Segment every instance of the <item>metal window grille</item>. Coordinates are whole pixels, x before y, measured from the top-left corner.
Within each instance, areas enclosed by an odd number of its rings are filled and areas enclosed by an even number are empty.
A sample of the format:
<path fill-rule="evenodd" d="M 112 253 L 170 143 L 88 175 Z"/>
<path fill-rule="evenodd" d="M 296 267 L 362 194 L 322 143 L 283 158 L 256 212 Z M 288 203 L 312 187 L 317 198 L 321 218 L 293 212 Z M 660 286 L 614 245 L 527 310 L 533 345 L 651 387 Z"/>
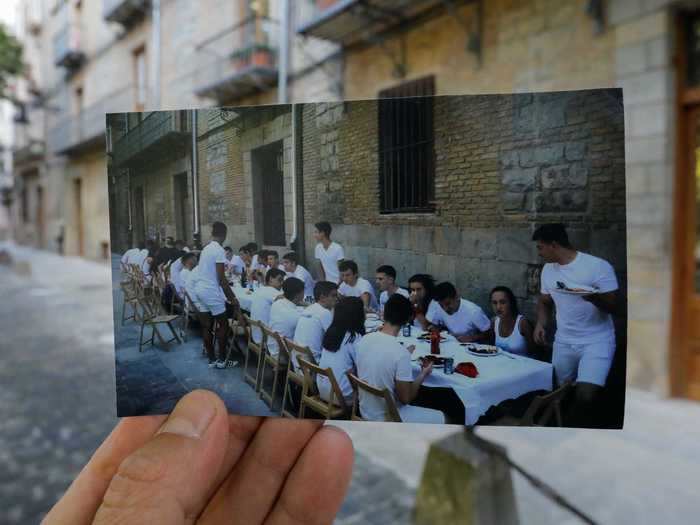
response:
<path fill-rule="evenodd" d="M 393 213 L 434 212 L 434 149 L 433 96 L 435 92 L 435 81 L 433 75 L 404 83 L 396 87 L 384 90 L 379 93 L 379 164 L 380 212 L 386 214 Z"/>

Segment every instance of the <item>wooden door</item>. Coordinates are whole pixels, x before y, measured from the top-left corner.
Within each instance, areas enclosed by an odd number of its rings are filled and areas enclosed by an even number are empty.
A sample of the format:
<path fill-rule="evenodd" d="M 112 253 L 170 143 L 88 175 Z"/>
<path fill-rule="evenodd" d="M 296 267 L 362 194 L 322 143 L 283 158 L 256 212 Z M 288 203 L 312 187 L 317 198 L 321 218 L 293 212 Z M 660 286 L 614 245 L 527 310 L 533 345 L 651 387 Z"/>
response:
<path fill-rule="evenodd" d="M 671 390 L 674 395 L 700 400 L 700 12 L 679 18 L 679 57 L 678 94 L 679 106 L 677 160 L 677 169 L 674 196 L 674 245 L 673 274 L 674 280 L 671 345 L 672 373 Z"/>
<path fill-rule="evenodd" d="M 77 242 L 77 254 L 80 256 L 84 256 L 84 231 L 82 197 L 82 181 L 79 177 L 74 180 L 74 192 L 75 214 L 75 219 Z"/>

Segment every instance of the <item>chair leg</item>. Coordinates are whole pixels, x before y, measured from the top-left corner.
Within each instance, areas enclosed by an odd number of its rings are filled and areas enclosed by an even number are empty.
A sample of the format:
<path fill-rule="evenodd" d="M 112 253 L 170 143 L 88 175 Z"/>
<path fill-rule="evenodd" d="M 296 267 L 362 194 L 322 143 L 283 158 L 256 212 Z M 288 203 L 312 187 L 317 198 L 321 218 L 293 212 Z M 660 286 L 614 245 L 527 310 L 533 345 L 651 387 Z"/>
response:
<path fill-rule="evenodd" d="M 141 325 L 139 341 L 139 352 L 142 352 L 143 350 L 143 335 L 145 323 L 142 322 Z"/>
<path fill-rule="evenodd" d="M 288 413 L 291 417 L 291 412 L 286 411 L 286 403 L 288 392 L 290 387 L 289 380 L 289 376 L 287 376 L 284 387 L 282 400 L 281 411 L 281 415 L 284 417 Z M 291 398 L 291 392 L 290 394 L 290 400 Z"/>

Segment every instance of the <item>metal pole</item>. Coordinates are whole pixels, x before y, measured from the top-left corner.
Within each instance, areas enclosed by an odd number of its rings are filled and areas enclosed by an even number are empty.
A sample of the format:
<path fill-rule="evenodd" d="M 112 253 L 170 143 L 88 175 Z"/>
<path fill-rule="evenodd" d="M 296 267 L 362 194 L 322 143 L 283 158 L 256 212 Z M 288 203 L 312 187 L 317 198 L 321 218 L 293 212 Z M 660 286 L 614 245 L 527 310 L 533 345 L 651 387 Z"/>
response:
<path fill-rule="evenodd" d="M 160 96 L 161 92 L 160 79 L 161 27 L 161 0 L 153 0 L 152 7 L 153 28 L 152 31 L 153 62 L 152 73 L 153 82 L 152 95 L 152 100 L 151 109 L 160 109 Z"/>
<path fill-rule="evenodd" d="M 191 162 L 193 197 L 193 233 L 197 235 L 200 233 L 199 214 L 198 189 L 198 160 L 197 137 L 197 109 L 192 109 L 191 114 L 192 143 Z"/>
<path fill-rule="evenodd" d="M 288 85 L 287 81 L 288 77 L 290 57 L 290 23 L 291 17 L 290 0 L 282 0 L 282 10 L 280 34 L 278 80 L 278 103 L 283 104 L 288 103 Z"/>

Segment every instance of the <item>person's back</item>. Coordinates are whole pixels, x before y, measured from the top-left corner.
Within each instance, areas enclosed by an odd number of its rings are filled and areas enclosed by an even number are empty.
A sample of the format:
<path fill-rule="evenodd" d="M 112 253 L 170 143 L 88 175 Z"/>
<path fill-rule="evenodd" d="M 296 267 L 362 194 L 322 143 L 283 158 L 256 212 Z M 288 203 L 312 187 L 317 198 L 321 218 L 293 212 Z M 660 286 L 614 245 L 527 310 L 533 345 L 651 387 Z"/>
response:
<path fill-rule="evenodd" d="M 296 343 L 302 346 L 307 346 L 312 352 L 316 361 L 320 361 L 322 349 L 322 340 L 325 333 L 332 321 L 332 312 L 316 302 L 305 309 L 305 311 L 301 314 L 297 324 L 293 338 Z"/>
<path fill-rule="evenodd" d="M 293 338 L 296 327 L 301 313 L 297 310 L 296 305 L 286 298 L 283 298 L 273 302 L 270 308 L 269 323 L 270 329 L 284 337 Z M 280 352 L 276 341 L 272 340 L 268 342 L 268 349 L 272 355 L 276 355 Z"/>
<path fill-rule="evenodd" d="M 274 300 L 277 297 L 281 294 L 280 290 L 266 285 L 261 287 L 254 292 L 251 299 L 251 307 L 250 312 L 252 320 L 259 321 L 267 325 L 269 325 L 271 307 Z M 253 339 L 256 343 L 261 341 L 261 332 L 257 329 L 253 329 Z"/>
<path fill-rule="evenodd" d="M 319 366 L 324 369 L 328 368 L 332 369 L 336 380 L 342 393 L 343 397 L 348 405 L 352 402 L 353 390 L 346 373 L 349 369 L 351 371 L 355 368 L 356 354 L 356 348 L 362 338 L 359 334 L 350 342 L 350 334 L 346 334 L 339 349 L 334 352 L 324 348 L 322 350 Z M 317 387 L 322 398 L 326 400 L 330 400 L 331 384 L 327 378 L 319 375 L 317 378 Z"/>

